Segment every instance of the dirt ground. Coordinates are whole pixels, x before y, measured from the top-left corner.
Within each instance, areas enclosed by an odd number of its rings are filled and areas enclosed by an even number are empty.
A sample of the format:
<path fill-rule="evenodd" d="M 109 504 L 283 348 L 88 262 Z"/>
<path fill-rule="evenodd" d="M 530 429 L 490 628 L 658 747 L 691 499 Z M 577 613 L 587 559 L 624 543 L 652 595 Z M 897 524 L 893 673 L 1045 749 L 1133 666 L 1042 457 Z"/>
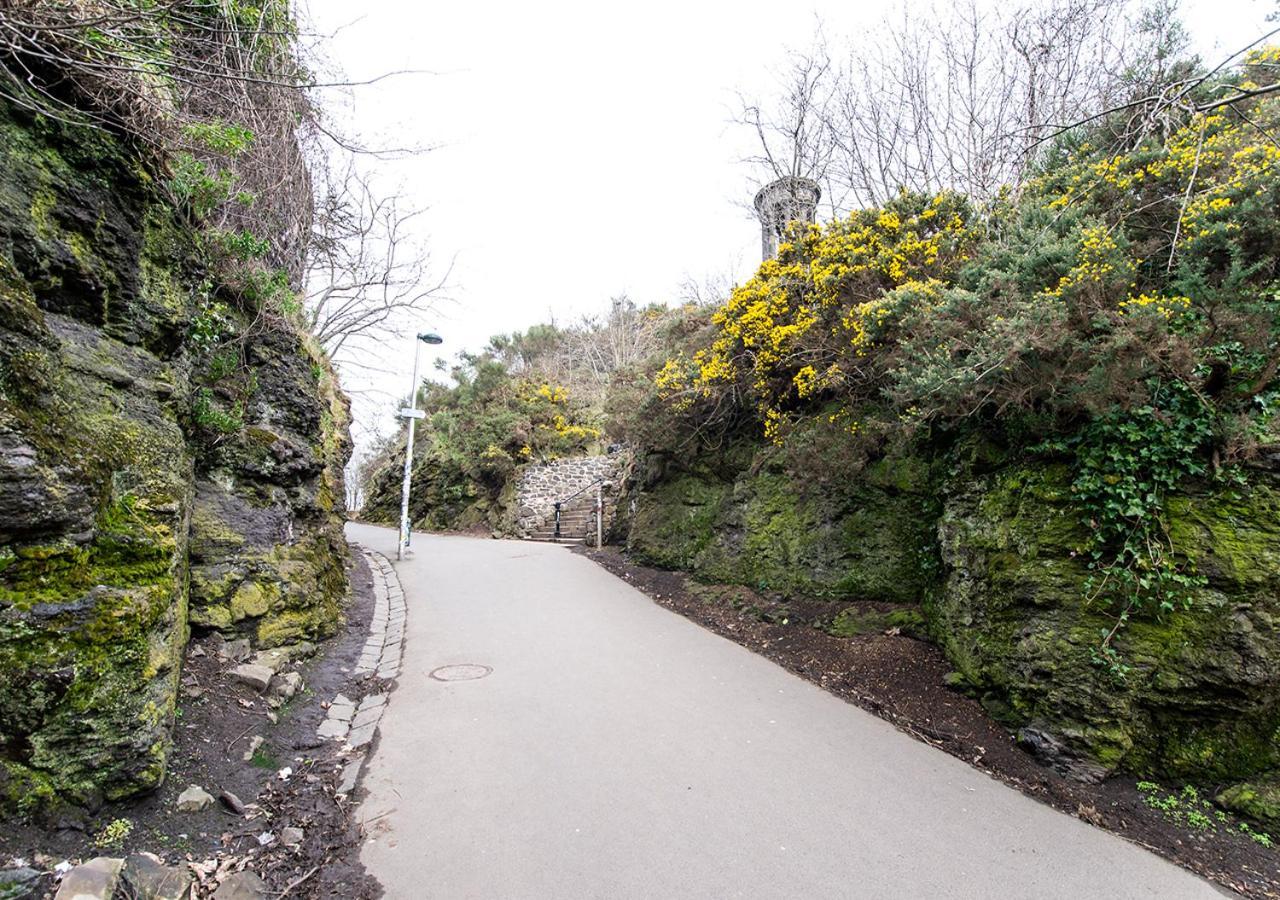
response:
<path fill-rule="evenodd" d="M 1037 799 L 1141 845 L 1246 897 L 1280 897 L 1280 847 L 1268 848 L 1240 829 L 1240 821 L 1208 810 L 1201 798 L 1188 803 L 1182 784 L 1140 790 L 1133 779 L 1116 776 L 1100 784 L 1087 784 L 1064 778 L 1020 749 L 1011 733 L 991 719 L 977 701 L 946 685 L 950 668 L 938 647 L 890 628 L 885 631 L 840 638 L 822 630 L 850 603 L 763 596 L 745 587 L 701 585 L 681 573 L 635 565 L 614 547 L 602 550 L 577 550 L 644 592 L 656 602 L 757 653 L 830 692 L 889 721 L 899 729 L 960 759 Z M 1203 807 L 1210 822 L 1209 827 L 1187 825 Z M 883 608 L 865 603 L 871 612 L 884 613 Z"/>
<path fill-rule="evenodd" d="M 48 869 L 63 860 L 80 861 L 100 855 L 123 856 L 136 851 L 153 852 L 168 864 L 192 863 L 204 890 L 215 888 L 219 877 L 246 868 L 262 876 L 273 895 L 297 898 L 376 898 L 382 890 L 358 861 L 361 831 L 353 815 L 353 801 L 335 794 L 344 762 L 338 742 L 321 742 L 315 735 L 329 702 L 339 692 L 354 700 L 387 687 L 374 678 L 353 675 L 373 611 L 373 582 L 362 554 L 352 551 L 350 573 L 353 590 L 345 608 L 347 627 L 294 667 L 304 678 L 304 687 L 285 705 L 273 711 L 256 691 L 223 676 L 236 663 L 219 658 L 217 636 L 194 636 L 184 662 L 180 702 L 168 775 L 160 790 L 134 801 L 107 805 L 95 811 L 64 814 L 49 822 L 0 828 L 0 868 L 17 859 Z M 226 790 L 247 807 L 239 814 L 220 801 L 200 812 L 177 812 L 176 797 L 193 783 L 217 798 Z M 127 822 L 127 837 L 105 846 L 94 841 L 112 822 Z M 303 828 L 304 838 L 297 847 L 285 847 L 279 837 L 285 827 Z M 265 739 L 248 760 L 244 758 L 254 735 Z M 44 881 L 45 896 L 53 896 L 53 878 Z"/>

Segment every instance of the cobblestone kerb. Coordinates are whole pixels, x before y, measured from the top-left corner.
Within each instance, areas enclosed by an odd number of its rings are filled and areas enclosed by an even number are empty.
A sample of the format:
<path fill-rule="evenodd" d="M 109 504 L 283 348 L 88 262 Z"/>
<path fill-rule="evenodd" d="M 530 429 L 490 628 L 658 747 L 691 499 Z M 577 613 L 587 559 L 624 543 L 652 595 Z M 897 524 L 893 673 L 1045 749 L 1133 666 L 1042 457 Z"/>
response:
<path fill-rule="evenodd" d="M 402 655 L 406 610 L 405 596 L 390 562 L 382 555 L 364 548 L 360 548 L 369 565 L 374 587 L 374 612 L 368 636 L 355 670 L 356 677 L 376 676 L 380 685 L 357 703 L 340 693 L 334 697 L 316 734 L 323 740 L 343 742 L 343 753 L 348 756 L 339 788 L 339 794 L 350 794 L 356 786 L 361 769 L 387 701 L 389 687 L 399 674 Z"/>

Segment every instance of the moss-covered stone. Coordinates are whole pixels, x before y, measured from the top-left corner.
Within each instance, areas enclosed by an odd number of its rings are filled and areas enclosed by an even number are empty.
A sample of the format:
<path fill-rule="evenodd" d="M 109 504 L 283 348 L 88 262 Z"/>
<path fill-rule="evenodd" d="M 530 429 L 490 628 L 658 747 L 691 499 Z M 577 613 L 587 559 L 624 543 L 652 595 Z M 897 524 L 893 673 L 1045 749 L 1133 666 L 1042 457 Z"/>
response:
<path fill-rule="evenodd" d="M 191 522 L 191 619 L 193 626 L 248 636 L 263 648 L 303 638 L 315 640 L 332 635 L 342 623 L 340 608 L 346 589 L 342 470 L 350 450 L 346 404 L 325 361 L 308 342 L 287 334 L 256 335 L 249 355 L 258 362 L 255 392 L 246 407 L 246 429 L 220 440 L 202 456 Z"/>
<path fill-rule="evenodd" d="M 1116 621 L 1113 613 L 1087 597 L 1088 570 L 1080 550 L 1087 543 L 1087 525 L 1070 498 L 1070 471 L 1059 465 L 1017 465 L 954 486 L 938 528 L 947 573 L 946 586 L 929 608 L 932 627 L 949 658 L 994 714 L 1026 732 L 1027 742 L 1078 774 L 1077 763 L 1100 766 L 1099 773 L 1122 768 L 1142 774 L 1204 781 L 1242 779 L 1280 764 L 1280 637 L 1274 627 L 1280 610 L 1280 506 L 1272 477 L 1258 472 L 1250 488 L 1207 488 L 1171 499 L 1169 525 L 1176 551 L 1191 560 L 1208 581 L 1189 608 L 1165 614 L 1139 613 L 1116 637 L 1114 646 L 1129 670 L 1121 677 L 1098 663 L 1095 650 Z"/>
<path fill-rule="evenodd" d="M 181 654 L 186 641 L 186 525 L 193 459 L 173 400 L 184 375 L 172 338 L 183 331 L 185 292 L 175 298 L 172 285 L 187 282 L 188 245 L 154 236 L 176 233 L 174 214 L 130 165 L 126 153 L 104 135 L 31 118 L 0 108 L 4 179 L 0 179 L 0 548 L 0 723 L 1 805 L 27 812 L 58 797 L 75 803 L 121 797 L 157 785 L 164 774 Z"/>
<path fill-rule="evenodd" d="M 1273 777 L 1235 785 L 1224 790 L 1217 795 L 1216 800 L 1220 805 L 1241 815 L 1263 824 L 1272 829 L 1280 829 L 1280 777 Z"/>
<path fill-rule="evenodd" d="M 91 804 L 152 789 L 164 778 L 182 658 L 191 621 L 204 628 L 244 629 L 269 643 L 290 635 L 320 637 L 337 629 L 344 586 L 341 471 L 348 448 L 344 402 L 325 363 L 292 328 L 259 324 L 245 343 L 254 396 L 245 411 L 254 430 L 209 443 L 190 428 L 194 350 L 188 343 L 191 315 L 206 302 L 207 281 L 188 225 L 158 192 L 128 147 L 104 130 L 81 129 L 33 116 L 0 101 L 0 643 L 0 811 L 27 813 L 56 802 Z M 199 604 L 189 610 L 188 582 Z"/>
<path fill-rule="evenodd" d="M 857 605 L 853 605 L 841 611 L 825 629 L 829 633 L 842 637 L 851 637 L 872 634 L 881 634 L 891 630 L 895 630 L 913 637 L 925 637 L 927 633 L 926 620 L 919 608 L 910 608 L 886 610 L 867 609 Z"/>
<path fill-rule="evenodd" d="M 747 585 L 763 590 L 918 604 L 935 576 L 929 467 L 916 458 L 882 460 L 841 484 L 810 484 L 798 479 L 785 467 L 775 447 L 758 447 L 754 458 L 746 467 L 717 474 L 697 466 L 653 478 L 623 504 L 634 498 L 627 548 L 637 559 L 661 567 L 688 569 L 704 580 Z"/>

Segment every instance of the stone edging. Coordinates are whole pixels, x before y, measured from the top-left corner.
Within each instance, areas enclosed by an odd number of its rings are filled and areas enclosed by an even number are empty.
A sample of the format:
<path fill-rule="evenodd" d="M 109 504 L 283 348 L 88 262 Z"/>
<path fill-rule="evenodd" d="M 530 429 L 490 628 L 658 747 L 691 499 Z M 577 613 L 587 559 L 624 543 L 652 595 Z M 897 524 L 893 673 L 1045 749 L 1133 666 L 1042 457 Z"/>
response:
<path fill-rule="evenodd" d="M 384 682 L 393 682 L 398 675 L 402 653 L 406 608 L 404 593 L 389 561 L 382 555 L 362 547 L 360 551 L 368 562 L 373 582 L 375 606 L 369 634 L 355 671 L 357 677 L 374 676 Z M 344 767 L 338 793 L 348 795 L 355 789 L 364 760 L 387 702 L 389 684 L 381 684 L 357 704 L 339 693 L 330 704 L 326 718 L 316 731 L 321 740 L 344 741 L 344 752 L 349 758 Z"/>

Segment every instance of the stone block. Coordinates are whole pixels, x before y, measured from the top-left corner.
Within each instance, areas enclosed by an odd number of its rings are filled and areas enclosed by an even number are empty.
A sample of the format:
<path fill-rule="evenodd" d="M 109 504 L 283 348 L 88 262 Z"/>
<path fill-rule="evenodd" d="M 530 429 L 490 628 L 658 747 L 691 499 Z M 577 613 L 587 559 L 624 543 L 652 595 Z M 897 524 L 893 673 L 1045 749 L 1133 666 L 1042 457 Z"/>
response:
<path fill-rule="evenodd" d="M 266 667 L 250 663 L 245 663 L 235 667 L 228 672 L 228 676 L 235 680 L 247 685 L 260 692 L 266 689 L 270 683 L 274 674 L 272 670 Z"/>
<path fill-rule="evenodd" d="M 180 794 L 176 803 L 178 811 L 189 812 L 202 811 L 214 802 L 214 798 L 200 787 L 196 785 L 191 785 Z"/>
<path fill-rule="evenodd" d="M 167 866 L 158 857 L 149 853 L 138 853 L 127 858 L 123 870 L 123 877 L 130 892 L 129 896 L 141 900 L 183 900 L 188 897 L 192 881 L 190 870 L 185 866 Z"/>
<path fill-rule="evenodd" d="M 54 900 L 112 900 L 119 882 L 125 860 L 119 858 L 97 857 L 84 864 L 75 867 L 64 877 Z"/>
<path fill-rule="evenodd" d="M 227 877 L 212 895 L 215 900 L 265 900 L 268 896 L 267 887 L 260 877 L 251 871 L 241 871 Z"/>

